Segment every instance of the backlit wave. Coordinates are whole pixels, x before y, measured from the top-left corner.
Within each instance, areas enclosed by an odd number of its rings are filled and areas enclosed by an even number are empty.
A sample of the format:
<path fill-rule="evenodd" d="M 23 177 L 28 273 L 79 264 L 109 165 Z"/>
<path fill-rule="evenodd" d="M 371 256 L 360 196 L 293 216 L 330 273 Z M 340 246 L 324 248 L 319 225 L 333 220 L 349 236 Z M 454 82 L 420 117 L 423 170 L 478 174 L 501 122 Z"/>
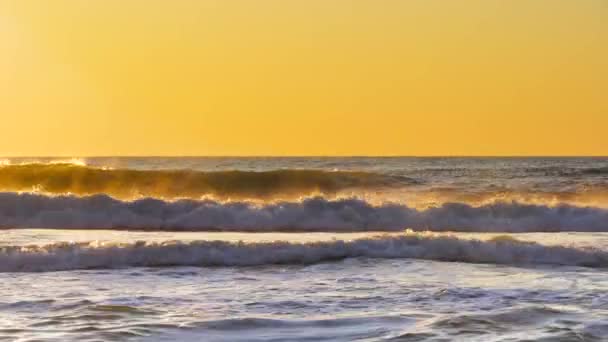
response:
<path fill-rule="evenodd" d="M 331 194 L 350 189 L 376 189 L 409 185 L 416 182 L 411 178 L 362 172 L 291 169 L 255 172 L 251 171 L 212 171 L 208 172 L 191 170 L 145 170 L 97 168 L 71 162 L 69 163 L 46 163 L 12 164 L 0 166 L 0 189 L 4 191 L 34 191 L 53 194 L 72 194 L 81 195 L 106 194 L 120 198 L 154 197 L 167 198 L 200 198 L 204 196 L 211 196 L 215 198 L 253 198 L 268 199 L 276 197 L 291 198 L 309 195 L 317 193 Z"/>

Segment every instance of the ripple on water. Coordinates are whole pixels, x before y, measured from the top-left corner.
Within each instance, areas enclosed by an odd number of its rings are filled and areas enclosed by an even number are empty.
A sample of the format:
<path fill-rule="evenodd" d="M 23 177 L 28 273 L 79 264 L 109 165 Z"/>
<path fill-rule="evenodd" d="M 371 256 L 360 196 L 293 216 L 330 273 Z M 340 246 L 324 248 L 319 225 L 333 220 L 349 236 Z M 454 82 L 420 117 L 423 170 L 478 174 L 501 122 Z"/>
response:
<path fill-rule="evenodd" d="M 146 315 L 157 314 L 157 312 L 149 309 L 143 309 L 132 306 L 126 305 L 94 305 L 90 307 L 90 310 L 103 312 L 120 313 L 132 315 Z"/>
<path fill-rule="evenodd" d="M 357 317 L 311 320 L 285 320 L 250 317 L 246 318 L 224 319 L 202 322 L 189 329 L 182 329 L 166 334 L 162 337 L 164 341 L 177 340 L 189 340 L 193 338 L 206 341 L 273 341 L 296 340 L 319 341 L 345 341 L 361 339 L 382 338 L 390 338 L 392 329 L 400 329 L 412 325 L 415 321 L 415 317 L 401 316 L 378 316 L 374 317 Z"/>

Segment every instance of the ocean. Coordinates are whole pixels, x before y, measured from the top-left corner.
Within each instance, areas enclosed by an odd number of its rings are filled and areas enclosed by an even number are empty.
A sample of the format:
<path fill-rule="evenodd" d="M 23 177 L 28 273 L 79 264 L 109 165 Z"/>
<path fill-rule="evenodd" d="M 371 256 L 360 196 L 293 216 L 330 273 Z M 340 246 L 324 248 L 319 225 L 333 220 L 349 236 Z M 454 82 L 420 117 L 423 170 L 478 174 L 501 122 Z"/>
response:
<path fill-rule="evenodd" d="M 231 157 L 103 157 L 95 158 L 5 158 L 0 164 L 0 341 L 590 341 L 608 341 L 608 158 L 535 158 L 295 157 L 291 158 Z"/>

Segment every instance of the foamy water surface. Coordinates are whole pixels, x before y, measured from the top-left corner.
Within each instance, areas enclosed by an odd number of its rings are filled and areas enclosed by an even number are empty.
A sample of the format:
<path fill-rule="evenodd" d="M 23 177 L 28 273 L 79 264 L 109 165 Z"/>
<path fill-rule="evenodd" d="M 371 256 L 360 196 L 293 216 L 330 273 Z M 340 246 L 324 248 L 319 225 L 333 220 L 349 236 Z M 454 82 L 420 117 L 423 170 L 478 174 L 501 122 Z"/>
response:
<path fill-rule="evenodd" d="M 553 341 L 606 341 L 608 326 L 608 159 L 590 158 L 120 158 L 54 159 L 7 159 L 0 164 L 0 290 L 0 340 L 37 341 Z"/>
<path fill-rule="evenodd" d="M 114 256 L 108 264 L 94 264 L 92 270 L 77 262 L 88 257 L 82 252 L 64 256 L 50 264 L 37 263 L 50 268 L 33 270 L 13 269 L 0 274 L 1 320 L 0 331 L 7 339 L 80 340 L 168 340 L 243 341 L 296 340 L 361 341 L 469 340 L 473 341 L 538 339 L 573 341 L 580 337 L 600 341 L 608 332 L 608 295 L 608 279 L 604 270 L 608 261 L 608 233 L 471 234 L 395 233 L 378 237 L 377 233 L 338 234 L 334 233 L 159 233 L 76 230 L 21 230 L 5 231 L 4 245 L 27 248 L 48 245 L 70 249 L 58 242 L 71 240 L 76 245 L 89 241 L 86 246 L 98 252 L 96 259 Z M 407 247 L 420 256 L 376 255 L 343 257 L 334 254 L 324 260 L 326 250 L 312 248 L 316 243 L 328 244 L 335 253 L 351 244 L 372 239 L 392 240 L 393 246 L 381 246 L 380 253 L 396 247 L 394 241 L 408 236 L 420 240 Z M 165 253 L 134 246 L 144 240 L 150 244 L 172 241 L 187 246 L 204 241 L 222 241 L 232 245 L 233 250 L 216 249 L 197 262 L 190 253 L 179 255 L 179 248 Z M 129 264 L 119 250 L 135 248 L 137 260 L 175 258 L 171 263 L 144 267 Z M 240 248 L 257 247 L 231 261 L 244 262 L 246 266 L 205 265 L 203 261 L 211 259 L 229 261 Z M 601 264 L 576 265 L 576 258 L 587 258 L 599 252 L 599 259 L 588 259 Z M 56 250 L 38 251 L 38 258 L 52 258 Z M 58 265 L 69 265 L 66 271 L 48 272 Z M 469 250 L 471 241 L 484 248 L 476 251 Z M 4 268 L 10 260 L 10 256 L 0 254 Z M 289 246 L 295 248 L 295 258 L 289 258 Z M 187 266 L 179 265 L 175 260 L 191 263 Z M 437 239 L 448 239 L 439 244 L 432 244 Z M 203 250 L 215 247 L 201 244 Z M 444 257 L 454 260 L 431 260 Z"/>

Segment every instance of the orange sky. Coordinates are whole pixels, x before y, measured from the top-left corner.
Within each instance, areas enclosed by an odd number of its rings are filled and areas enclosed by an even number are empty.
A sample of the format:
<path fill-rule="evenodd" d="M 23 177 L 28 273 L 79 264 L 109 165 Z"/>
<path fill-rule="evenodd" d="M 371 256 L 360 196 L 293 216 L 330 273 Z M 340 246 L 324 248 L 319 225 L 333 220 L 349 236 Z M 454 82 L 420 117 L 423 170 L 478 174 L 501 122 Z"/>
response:
<path fill-rule="evenodd" d="M 608 0 L 471 0 L 455 1 L 429 0 L 0 0 L 0 155 L 608 155 Z"/>

